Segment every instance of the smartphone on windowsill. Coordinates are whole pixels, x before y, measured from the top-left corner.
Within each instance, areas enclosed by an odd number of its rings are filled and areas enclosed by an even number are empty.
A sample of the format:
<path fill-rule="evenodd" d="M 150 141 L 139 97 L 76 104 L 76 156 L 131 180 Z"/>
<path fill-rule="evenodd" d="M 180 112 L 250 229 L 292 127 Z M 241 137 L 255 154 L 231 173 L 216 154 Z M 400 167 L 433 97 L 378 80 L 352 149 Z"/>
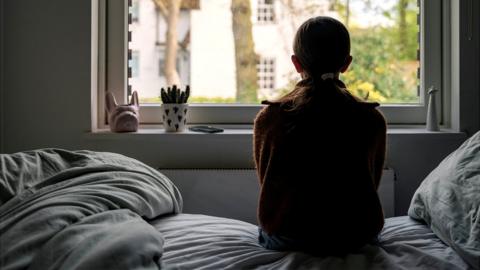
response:
<path fill-rule="evenodd" d="M 219 133 L 225 131 L 221 128 L 220 128 L 209 126 L 192 126 L 188 128 L 190 131 L 206 133 Z"/>

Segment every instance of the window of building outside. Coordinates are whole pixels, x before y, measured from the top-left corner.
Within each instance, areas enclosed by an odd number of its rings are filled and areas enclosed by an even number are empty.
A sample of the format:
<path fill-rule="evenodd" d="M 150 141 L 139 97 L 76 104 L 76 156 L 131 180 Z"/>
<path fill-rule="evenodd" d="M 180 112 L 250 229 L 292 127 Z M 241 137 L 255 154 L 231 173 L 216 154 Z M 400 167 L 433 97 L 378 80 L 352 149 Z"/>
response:
<path fill-rule="evenodd" d="M 140 9 L 140 5 L 139 1 L 142 1 L 140 0 L 134 0 L 132 1 L 131 10 L 131 14 L 132 22 L 138 22 L 139 20 Z"/>
<path fill-rule="evenodd" d="M 262 23 L 269 23 L 274 22 L 275 18 L 274 0 L 258 0 L 257 13 L 256 19 L 257 17 L 257 22 Z"/>
<path fill-rule="evenodd" d="M 262 57 L 258 60 L 257 65 L 258 87 L 259 87 L 258 91 L 260 92 L 262 96 L 266 96 L 267 97 L 276 95 L 275 78 L 275 58 Z"/>
<path fill-rule="evenodd" d="M 131 59 L 129 59 L 128 64 L 130 69 L 131 77 L 133 77 L 134 78 L 139 77 L 140 63 L 140 52 L 138 51 L 132 51 L 131 55 Z"/>
<path fill-rule="evenodd" d="M 426 90 L 431 85 L 441 87 L 441 11 L 441 1 L 425 0 L 362 0 L 202 0 L 179 0 L 179 13 L 169 14 L 165 6 L 170 1 L 162 0 L 138 0 L 131 2 L 142 6 L 137 9 L 142 20 L 127 25 L 132 37 L 127 47 L 142 54 L 142 62 L 137 73 L 140 77 L 129 80 L 130 89 L 138 91 L 146 115 L 160 104 L 160 89 L 169 85 L 191 86 L 190 104 L 198 104 L 198 115 L 207 110 L 225 109 L 225 116 L 236 114 L 235 120 L 199 119 L 198 122 L 251 123 L 254 115 L 261 107 L 260 102 L 265 99 L 275 99 L 292 90 L 299 77 L 290 61 L 293 38 L 296 30 L 307 18 L 320 15 L 333 17 L 346 24 L 351 36 L 353 62 L 349 70 L 340 77 L 346 84 L 350 92 L 358 97 L 381 103 L 381 108 L 390 123 L 424 123 L 426 111 Z M 268 24 L 259 21 L 259 9 L 271 14 L 274 21 Z M 175 29 L 171 29 L 171 15 L 177 22 Z M 266 54 L 274 61 L 257 60 Z M 173 59 L 173 65 L 166 66 L 167 59 Z M 136 9 L 131 5 L 128 12 L 133 13 Z M 167 36 L 168 29 L 173 35 Z M 174 72 L 166 72 L 169 67 Z M 243 121 L 239 115 L 245 114 Z M 159 44 L 165 47 L 159 50 Z"/>

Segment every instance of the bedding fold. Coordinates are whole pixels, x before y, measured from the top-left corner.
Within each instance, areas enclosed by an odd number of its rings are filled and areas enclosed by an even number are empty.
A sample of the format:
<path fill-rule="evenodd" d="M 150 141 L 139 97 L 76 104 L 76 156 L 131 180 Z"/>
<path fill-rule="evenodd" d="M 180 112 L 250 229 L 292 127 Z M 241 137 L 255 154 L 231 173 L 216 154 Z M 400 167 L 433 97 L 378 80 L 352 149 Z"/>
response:
<path fill-rule="evenodd" d="M 120 260 L 123 267 L 116 266 L 109 269 L 149 269 L 151 265 L 157 265 L 161 254 L 163 241 L 160 233 L 143 220 L 180 212 L 182 207 L 182 200 L 179 192 L 170 180 L 157 171 L 138 161 L 118 154 L 86 151 L 69 151 L 58 149 L 45 149 L 0 156 L 0 233 L 0 264 L 3 269 L 24 269 L 28 267 L 32 269 L 96 269 L 91 267 L 97 257 L 102 256 L 104 261 L 114 258 L 120 258 L 120 254 L 129 254 L 130 260 Z M 139 248 L 140 244 L 146 244 L 148 251 Z M 38 265 L 51 265 L 50 268 L 38 268 Z M 70 252 L 76 253 L 72 258 Z M 145 254 L 156 254 L 149 257 Z M 62 243 L 62 248 L 56 247 Z"/>
<path fill-rule="evenodd" d="M 160 269 L 164 240 L 161 234 L 152 226 L 144 222 L 142 218 L 128 210 L 122 209 L 96 214 L 85 218 L 79 222 L 68 227 L 55 235 L 36 253 L 28 270 L 43 270 L 66 269 L 72 270 L 111 269 L 125 270 L 144 269 Z"/>

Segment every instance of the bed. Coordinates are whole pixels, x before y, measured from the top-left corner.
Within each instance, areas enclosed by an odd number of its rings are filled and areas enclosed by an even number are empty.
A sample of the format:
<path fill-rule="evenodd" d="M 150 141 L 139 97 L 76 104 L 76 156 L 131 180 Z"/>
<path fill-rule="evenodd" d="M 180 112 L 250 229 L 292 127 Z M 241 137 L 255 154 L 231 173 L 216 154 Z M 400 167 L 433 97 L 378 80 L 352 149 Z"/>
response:
<path fill-rule="evenodd" d="M 343 257 L 313 257 L 301 252 L 281 252 L 266 250 L 257 243 L 258 227 L 252 224 L 227 218 L 182 213 L 182 196 L 172 181 L 156 170 L 136 160 L 118 154 L 87 151 L 68 151 L 60 149 L 45 149 L 0 155 L 0 268 L 5 270 L 18 269 L 304 269 L 479 269 L 480 248 L 478 234 L 479 227 L 480 195 L 480 134 L 476 134 L 445 160 L 424 181 L 415 195 L 408 216 L 388 218 L 377 245 L 367 245 L 357 252 Z M 452 172 L 454 162 L 466 168 L 459 179 L 467 193 L 458 193 L 459 184 L 451 185 L 452 180 L 446 181 L 443 172 Z M 446 203 L 444 198 L 455 198 L 449 207 L 442 204 L 442 210 L 435 209 L 434 199 Z M 459 198 L 455 194 L 468 197 L 468 207 Z M 468 154 L 470 162 L 466 162 L 462 151 Z"/>
<path fill-rule="evenodd" d="M 251 224 L 235 220 L 201 215 L 180 214 L 156 220 L 151 224 L 164 235 L 165 242 L 163 258 L 163 263 L 174 269 L 353 269 L 452 269 L 469 269 L 465 262 L 450 248 L 441 242 L 426 226 L 415 221 L 408 217 L 388 218 L 380 240 L 380 246 L 366 246 L 356 254 L 350 254 L 345 257 L 336 257 L 318 258 L 299 252 L 279 252 L 266 250 L 257 243 L 258 228 Z"/>

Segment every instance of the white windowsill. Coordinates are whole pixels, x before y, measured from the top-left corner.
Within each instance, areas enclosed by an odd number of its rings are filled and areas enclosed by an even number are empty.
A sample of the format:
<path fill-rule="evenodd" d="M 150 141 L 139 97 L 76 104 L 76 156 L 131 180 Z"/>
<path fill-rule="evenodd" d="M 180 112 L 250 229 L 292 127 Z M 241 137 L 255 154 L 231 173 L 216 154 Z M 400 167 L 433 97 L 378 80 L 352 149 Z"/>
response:
<path fill-rule="evenodd" d="M 94 132 L 85 132 L 84 137 L 91 149 L 121 153 L 138 159 L 154 167 L 171 168 L 253 168 L 252 149 L 253 130 L 251 125 L 238 126 L 232 125 L 212 125 L 225 128 L 224 132 L 211 134 L 187 131 L 180 133 L 169 133 L 159 126 L 142 126 L 138 132 L 126 133 L 113 133 L 108 129 L 98 130 Z M 452 150 L 467 138 L 467 133 L 444 129 L 438 132 L 430 132 L 419 126 L 413 127 L 409 126 L 389 127 L 387 140 L 389 147 L 396 154 L 389 154 L 393 159 L 392 163 L 396 165 L 396 158 L 404 159 L 403 152 L 405 148 L 407 154 L 417 150 L 425 155 L 425 151 L 444 154 L 442 150 L 445 146 Z"/>
<path fill-rule="evenodd" d="M 462 132 L 454 131 L 454 130 L 446 128 L 442 128 L 441 127 L 439 131 L 430 131 L 426 130 L 425 126 L 396 126 L 392 127 L 388 127 L 387 134 L 465 134 Z"/>
<path fill-rule="evenodd" d="M 187 129 L 183 132 L 167 132 L 159 125 L 148 125 L 146 126 L 141 126 L 137 132 L 117 133 L 112 132 L 108 129 L 101 129 L 88 133 L 92 136 L 105 136 L 109 137 L 126 136 L 142 136 L 147 135 L 176 136 L 204 136 L 206 135 L 211 136 L 234 135 L 246 135 L 250 136 L 253 135 L 252 125 L 213 125 L 211 126 L 223 128 L 225 131 L 218 133 L 208 133 L 194 132 Z M 395 125 L 388 127 L 387 134 L 406 134 L 410 135 L 415 134 L 450 134 L 465 135 L 465 133 L 452 130 L 453 129 L 442 128 L 438 131 L 427 131 L 425 126 L 407 126 Z"/>
<path fill-rule="evenodd" d="M 90 133 L 92 134 L 101 135 L 134 135 L 142 136 L 140 135 L 150 135 L 154 134 L 159 135 L 178 136 L 193 135 L 211 135 L 215 136 L 222 135 L 243 135 L 241 134 L 251 135 L 253 134 L 252 129 L 247 127 L 244 128 L 240 127 L 233 127 L 225 128 L 221 125 L 213 125 L 216 127 L 220 127 L 224 128 L 224 131 L 219 133 L 208 133 L 194 132 L 187 129 L 183 132 L 165 132 L 164 128 L 156 127 L 147 127 L 149 128 L 141 127 L 137 132 L 117 133 L 112 132 L 108 129 L 101 129 Z"/>

